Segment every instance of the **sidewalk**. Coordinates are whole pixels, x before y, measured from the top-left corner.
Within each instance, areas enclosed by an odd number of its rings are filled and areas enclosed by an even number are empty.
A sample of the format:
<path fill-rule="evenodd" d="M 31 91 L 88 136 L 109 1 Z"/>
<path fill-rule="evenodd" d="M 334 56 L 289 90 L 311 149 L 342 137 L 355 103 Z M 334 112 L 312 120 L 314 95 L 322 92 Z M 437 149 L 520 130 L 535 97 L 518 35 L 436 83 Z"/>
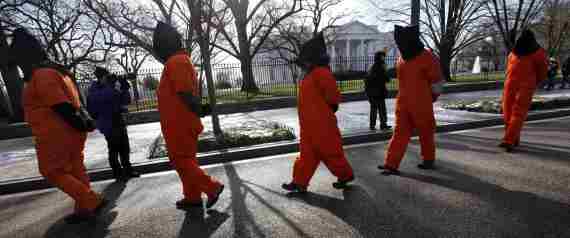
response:
<path fill-rule="evenodd" d="M 39 176 L 33 143 L 31 138 L 16 139 L 0 141 L 0 181 L 14 180 Z M 441 108 L 441 104 L 450 101 L 461 99 L 475 99 L 483 97 L 501 96 L 502 90 L 492 90 L 465 93 L 443 94 L 435 105 L 436 118 L 438 125 L 452 124 L 496 118 L 500 117 L 494 114 L 476 113 L 461 111 L 454 111 Z M 367 101 L 342 103 L 337 114 L 339 126 L 343 135 L 351 134 L 368 131 L 369 105 Z M 279 122 L 295 129 L 297 136 L 299 132 L 296 107 L 281 109 L 222 115 L 221 120 L 222 126 L 227 128 L 239 124 L 246 118 L 252 118 Z M 129 134 L 131 142 L 132 156 L 131 162 L 135 163 L 148 162 L 148 156 L 151 143 L 160 133 L 160 127 L 159 122 L 129 126 Z M 104 138 L 99 132 L 89 134 L 86 147 L 86 168 L 91 169 L 108 168 L 106 143 Z M 540 91 L 538 95 L 551 97 L 570 96 L 570 90 L 556 90 L 548 92 Z M 387 100 L 389 124 L 393 124 L 395 99 Z M 211 119 L 207 117 L 202 120 L 206 130 L 211 130 Z"/>
<path fill-rule="evenodd" d="M 240 237 L 255 238 L 274 237 L 278 238 L 313 237 L 424 237 L 511 237 L 524 238 L 547 237 L 570 237 L 570 148 L 569 117 L 555 120 L 528 123 L 521 146 L 516 154 L 503 153 L 496 145 L 503 128 L 488 128 L 463 132 L 437 135 L 438 154 L 437 171 L 418 170 L 415 165 L 420 161 L 419 142 L 413 139 L 401 167 L 402 176 L 382 176 L 376 167 L 383 158 L 386 142 L 348 147 L 346 152 L 355 172 L 356 180 L 349 190 L 341 191 L 333 189 L 331 185 L 335 180 L 323 165 L 319 167 L 306 196 L 289 195 L 280 189 L 280 183 L 290 180 L 294 155 L 284 155 L 206 167 L 207 172 L 225 184 L 226 189 L 215 207 L 206 213 L 200 209 L 184 212 L 175 208 L 174 202 L 181 197 L 180 180 L 174 171 L 144 175 L 125 184 L 108 181 L 93 183 L 94 190 L 101 192 L 112 201 L 95 223 L 69 226 L 61 219 L 73 210 L 73 201 L 60 191 L 51 189 L 0 197 L 0 238 L 39 237 L 50 238 L 103 237 Z"/>

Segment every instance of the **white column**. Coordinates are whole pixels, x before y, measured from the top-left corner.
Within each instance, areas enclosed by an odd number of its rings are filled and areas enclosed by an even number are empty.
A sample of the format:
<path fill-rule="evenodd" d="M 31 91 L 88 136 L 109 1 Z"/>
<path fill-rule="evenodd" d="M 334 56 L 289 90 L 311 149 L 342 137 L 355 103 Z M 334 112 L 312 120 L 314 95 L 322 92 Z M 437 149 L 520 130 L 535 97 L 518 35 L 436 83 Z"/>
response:
<path fill-rule="evenodd" d="M 346 56 L 347 58 L 350 57 L 350 41 L 348 38 L 346 41 Z"/>
<path fill-rule="evenodd" d="M 361 55 L 360 55 L 361 57 L 366 56 L 365 47 L 365 42 L 362 38 L 360 41 L 360 47 Z"/>

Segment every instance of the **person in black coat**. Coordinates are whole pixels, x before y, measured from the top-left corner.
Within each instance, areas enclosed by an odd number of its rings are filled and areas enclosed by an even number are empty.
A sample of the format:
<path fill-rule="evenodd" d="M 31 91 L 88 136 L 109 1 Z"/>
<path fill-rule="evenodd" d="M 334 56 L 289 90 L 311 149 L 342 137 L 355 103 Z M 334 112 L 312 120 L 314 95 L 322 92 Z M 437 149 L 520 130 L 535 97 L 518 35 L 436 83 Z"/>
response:
<path fill-rule="evenodd" d="M 385 53 L 380 51 L 375 54 L 374 60 L 374 64 L 371 68 L 365 80 L 365 91 L 370 103 L 370 129 L 375 131 L 376 127 L 377 114 L 379 115 L 381 124 L 380 125 L 380 130 L 386 130 L 391 128 L 387 123 L 387 113 L 385 99 L 388 93 L 386 85 L 390 80 L 388 76 L 386 71 L 385 58 Z"/>
<path fill-rule="evenodd" d="M 567 86 L 566 85 L 570 86 L 570 57 L 568 57 L 564 63 L 562 67 L 562 71 L 563 79 L 561 86 L 561 89 L 563 89 Z"/>

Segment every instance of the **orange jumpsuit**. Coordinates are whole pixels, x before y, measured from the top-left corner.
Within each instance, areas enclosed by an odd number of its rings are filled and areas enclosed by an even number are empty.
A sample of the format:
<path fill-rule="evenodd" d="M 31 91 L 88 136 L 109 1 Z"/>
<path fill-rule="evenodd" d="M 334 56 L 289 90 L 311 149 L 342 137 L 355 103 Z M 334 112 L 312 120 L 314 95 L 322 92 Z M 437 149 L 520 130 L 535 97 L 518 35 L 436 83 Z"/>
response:
<path fill-rule="evenodd" d="M 505 86 L 502 105 L 504 121 L 506 126 L 503 142 L 510 145 L 514 145 L 518 143 L 520 139 L 520 133 L 527 116 L 529 108 L 532 102 L 532 98 L 538 84 L 547 77 L 548 66 L 546 53 L 543 48 L 531 55 L 522 57 L 515 54 L 511 53 L 508 58 L 507 78 L 505 82 Z"/>
<path fill-rule="evenodd" d="M 435 121 L 433 107 L 432 103 L 435 95 L 432 91 L 432 85 L 441 82 L 442 78 L 438 60 L 430 51 L 424 50 L 421 54 L 413 59 L 406 61 L 400 58 L 397 64 L 397 73 L 399 89 L 396 104 L 396 110 L 395 114 L 396 118 L 394 133 L 391 139 L 385 158 L 385 162 L 384 166 L 391 169 L 397 170 L 402 160 L 413 132 L 415 128 L 420 138 L 422 159 L 426 161 L 431 161 L 435 160 L 435 144 L 434 140 L 435 126 Z"/>
<path fill-rule="evenodd" d="M 91 190 L 88 176 L 85 171 L 84 162 L 84 149 L 87 134 L 74 129 L 52 110 L 51 106 L 62 103 L 69 103 L 78 108 L 80 107 L 79 94 L 71 79 L 55 70 L 50 68 L 42 68 L 34 70 L 30 81 L 26 84 L 23 94 L 23 103 L 26 120 L 29 124 L 36 139 L 36 150 L 40 174 L 50 182 L 73 198 L 76 203 L 76 210 L 83 209 L 89 211 L 94 210 L 101 202 L 100 196 Z"/>
<path fill-rule="evenodd" d="M 337 125 L 337 119 L 330 105 L 339 104 L 341 99 L 340 93 L 336 85 L 336 81 L 328 68 L 324 67 L 318 67 L 313 70 L 301 81 L 298 102 L 298 109 L 300 125 L 300 155 L 294 163 L 293 174 L 293 183 L 306 188 L 321 160 L 333 174 L 341 180 L 347 180 L 353 176 L 352 168 L 346 159 L 343 151 L 341 134 Z"/>
<path fill-rule="evenodd" d="M 182 51 L 169 58 L 165 65 L 160 82 L 157 94 L 158 98 L 158 108 L 160 115 L 161 127 L 168 151 L 168 155 L 171 163 L 178 173 L 182 183 L 184 198 L 193 202 L 201 202 L 201 192 L 205 193 L 210 197 L 215 196 L 221 185 L 220 183 L 209 176 L 200 168 L 196 160 L 198 136 L 203 130 L 203 126 L 199 117 L 195 113 L 191 111 L 178 95 L 178 93 L 185 92 L 192 92 L 193 95 L 198 95 L 198 83 L 195 70 L 188 55 Z"/>

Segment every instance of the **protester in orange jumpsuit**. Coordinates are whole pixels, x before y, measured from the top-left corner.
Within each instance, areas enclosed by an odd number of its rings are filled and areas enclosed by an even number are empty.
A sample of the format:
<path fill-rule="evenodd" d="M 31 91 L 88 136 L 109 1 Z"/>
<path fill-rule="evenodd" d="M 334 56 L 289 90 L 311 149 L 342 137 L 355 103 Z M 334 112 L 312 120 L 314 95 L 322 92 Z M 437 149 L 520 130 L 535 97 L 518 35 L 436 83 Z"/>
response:
<path fill-rule="evenodd" d="M 182 47 L 182 37 L 172 26 L 159 22 L 154 33 L 154 50 L 157 58 L 165 65 L 158 90 L 158 108 L 160 115 L 161 127 L 168 151 L 168 155 L 171 163 L 178 173 L 182 183 L 184 198 L 176 202 L 176 206 L 181 209 L 196 207 L 202 207 L 202 191 L 208 195 L 207 208 L 212 207 L 217 201 L 224 188 L 222 184 L 209 176 L 199 167 L 196 156 L 197 152 L 198 135 L 202 132 L 203 128 L 200 118 L 205 108 L 200 104 L 201 98 L 198 92 L 198 82 L 196 78 L 196 72 L 189 56 Z"/>
<path fill-rule="evenodd" d="M 538 44 L 533 33 L 529 30 L 525 30 L 521 34 L 508 58 L 507 77 L 505 84 L 503 96 L 503 115 L 506 128 L 503 141 L 499 146 L 504 148 L 508 152 L 512 152 L 514 147 L 518 146 L 520 142 L 520 134 L 530 106 L 532 102 L 533 95 L 538 85 L 547 77 L 548 65 L 546 53 L 544 49 Z"/>
<path fill-rule="evenodd" d="M 397 74 L 399 89 L 396 104 L 396 126 L 385 157 L 384 165 L 377 166 L 385 175 L 394 174 L 399 174 L 399 166 L 403 158 L 414 129 L 419 134 L 421 146 L 421 152 L 423 163 L 417 166 L 421 169 L 433 169 L 435 158 L 435 144 L 434 140 L 435 126 L 435 121 L 433 107 L 432 103 L 436 101 L 441 92 L 442 84 L 442 77 L 438 60 L 429 50 L 424 49 L 424 46 L 420 39 L 419 27 L 415 26 L 405 27 L 395 26 L 395 40 L 400 52 L 400 57 L 397 63 Z"/>
<path fill-rule="evenodd" d="M 329 68 L 329 58 L 326 52 L 326 46 L 322 33 L 303 46 L 297 63 L 307 72 L 305 77 L 301 81 L 298 102 L 298 109 L 300 125 L 300 155 L 295 162 L 293 170 L 293 181 L 282 185 L 283 189 L 293 192 L 305 192 L 313 175 L 321 160 L 338 179 L 332 186 L 338 189 L 344 189 L 348 183 L 354 180 L 353 171 L 344 154 L 341 135 L 337 123 L 336 112 L 341 99 L 340 93 L 336 85 L 336 81 Z"/>
<path fill-rule="evenodd" d="M 14 39 L 10 50 L 11 62 L 22 69 L 26 83 L 23 94 L 23 105 L 25 113 L 25 118 L 31 128 L 36 140 L 36 150 L 40 174 L 49 182 L 67 194 L 76 201 L 75 212 L 64 220 L 70 223 L 77 223 L 93 218 L 100 209 L 106 202 L 100 195 L 91 190 L 88 176 L 85 171 L 83 151 L 88 130 L 93 131 L 94 127 L 88 127 L 77 114 L 81 106 L 78 91 L 71 79 L 58 65 L 48 62 L 46 55 L 38 41 L 24 29 L 19 28 L 14 33 Z"/>

